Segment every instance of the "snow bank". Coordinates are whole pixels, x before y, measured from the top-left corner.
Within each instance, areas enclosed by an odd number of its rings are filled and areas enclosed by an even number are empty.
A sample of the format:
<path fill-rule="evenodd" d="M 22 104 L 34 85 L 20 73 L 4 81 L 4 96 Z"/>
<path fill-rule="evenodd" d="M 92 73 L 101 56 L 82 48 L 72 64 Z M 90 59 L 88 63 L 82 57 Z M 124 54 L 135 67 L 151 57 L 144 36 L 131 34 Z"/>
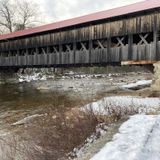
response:
<path fill-rule="evenodd" d="M 113 142 L 108 143 L 99 153 L 94 156 L 91 160 L 160 160 L 160 116 L 159 116 L 138 115 L 132 117 L 120 127 L 119 132 L 119 133 L 115 135 L 112 141 Z"/>
<path fill-rule="evenodd" d="M 135 97 L 127 96 L 129 97 L 123 96 L 118 96 L 116 97 L 107 97 L 103 99 L 96 102 L 94 102 L 83 107 L 81 110 L 86 112 L 88 111 L 92 111 L 94 114 L 99 115 L 108 115 L 115 111 L 118 112 L 119 112 L 123 111 L 125 115 L 125 110 L 127 113 L 130 112 L 145 113 L 154 112 L 160 109 L 160 99 L 158 98 L 145 98 Z"/>
<path fill-rule="evenodd" d="M 135 83 L 131 83 L 126 85 L 121 86 L 121 88 L 125 88 L 130 89 L 134 88 L 139 87 L 147 86 L 152 84 L 152 80 L 142 80 Z"/>

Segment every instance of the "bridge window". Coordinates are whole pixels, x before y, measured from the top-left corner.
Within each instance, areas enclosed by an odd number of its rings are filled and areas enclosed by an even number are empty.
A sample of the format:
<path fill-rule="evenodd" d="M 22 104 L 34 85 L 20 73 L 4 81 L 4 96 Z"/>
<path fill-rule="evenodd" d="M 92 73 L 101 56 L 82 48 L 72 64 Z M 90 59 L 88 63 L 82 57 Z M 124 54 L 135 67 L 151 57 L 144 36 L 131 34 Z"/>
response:
<path fill-rule="evenodd" d="M 25 51 L 24 50 L 20 50 L 19 53 L 20 56 L 24 56 L 25 55 Z"/>
<path fill-rule="evenodd" d="M 16 56 L 17 55 L 17 51 L 12 51 L 10 55 L 11 56 Z"/>
<path fill-rule="evenodd" d="M 34 50 L 36 49 L 28 49 L 28 55 L 34 55 L 36 51 Z"/>
<path fill-rule="evenodd" d="M 157 34 L 157 38 L 159 42 L 160 40 L 160 30 Z"/>
<path fill-rule="evenodd" d="M 80 51 L 89 50 L 89 41 L 84 41 L 86 42 L 80 42 L 76 43 L 76 49 Z"/>
<path fill-rule="evenodd" d="M 112 37 L 111 40 L 111 47 L 119 47 L 124 46 L 128 44 L 128 36 L 121 36 L 117 37 Z"/>
<path fill-rule="evenodd" d="M 73 44 L 63 44 L 62 49 L 63 52 L 69 52 L 73 50 Z"/>
<path fill-rule="evenodd" d="M 137 45 L 148 44 L 153 42 L 153 33 L 140 33 L 142 34 L 137 34 L 133 35 L 133 43 Z"/>
<path fill-rule="evenodd" d="M 41 47 L 42 48 L 38 48 L 38 54 L 46 54 L 47 52 L 47 48 Z"/>
<path fill-rule="evenodd" d="M 8 57 L 9 56 L 9 52 L 3 52 L 2 55 L 4 57 Z"/>
<path fill-rule="evenodd" d="M 107 48 L 107 39 L 102 39 L 104 40 L 94 40 L 93 43 L 93 49 L 102 49 Z"/>
<path fill-rule="evenodd" d="M 58 53 L 59 51 L 59 46 L 57 45 L 55 46 L 51 46 L 50 48 L 50 52 L 53 53 Z"/>
<path fill-rule="evenodd" d="M 50 53 L 53 53 L 54 51 L 53 46 L 50 46 L 49 49 Z"/>

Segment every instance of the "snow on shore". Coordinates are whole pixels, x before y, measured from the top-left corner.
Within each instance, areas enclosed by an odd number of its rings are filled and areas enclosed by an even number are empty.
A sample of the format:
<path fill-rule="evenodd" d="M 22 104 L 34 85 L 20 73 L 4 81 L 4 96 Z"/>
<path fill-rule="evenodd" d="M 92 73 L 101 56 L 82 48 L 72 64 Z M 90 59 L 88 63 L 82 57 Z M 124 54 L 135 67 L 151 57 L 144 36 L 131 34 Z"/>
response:
<path fill-rule="evenodd" d="M 112 142 L 106 144 L 106 146 L 90 160 L 160 160 L 160 116 L 142 115 L 137 115 L 133 116 L 119 128 L 119 133 L 115 135 L 112 141 Z"/>
<path fill-rule="evenodd" d="M 88 111 L 92 111 L 94 114 L 99 115 L 108 115 L 116 111 L 117 112 L 123 112 L 124 114 L 129 112 L 138 113 L 145 113 L 154 112 L 160 109 L 160 98 L 147 98 L 135 97 L 127 96 L 129 97 L 123 96 L 119 96 L 115 97 L 109 97 L 103 98 L 103 99 L 96 102 L 94 102 L 85 106 L 82 108 L 81 109 L 86 112 Z"/>
<path fill-rule="evenodd" d="M 31 75 L 26 75 L 28 74 L 24 75 L 18 75 L 18 78 L 19 82 L 25 82 L 38 81 L 43 81 L 47 80 L 46 75 L 42 75 L 41 73 L 35 73 Z"/>
<path fill-rule="evenodd" d="M 143 87 L 144 86 L 151 85 L 152 84 L 152 80 L 142 80 L 140 81 L 135 82 L 137 83 L 132 83 L 125 85 L 121 86 L 121 88 L 125 88 L 130 89 L 137 87 L 141 87 L 139 86 Z"/>

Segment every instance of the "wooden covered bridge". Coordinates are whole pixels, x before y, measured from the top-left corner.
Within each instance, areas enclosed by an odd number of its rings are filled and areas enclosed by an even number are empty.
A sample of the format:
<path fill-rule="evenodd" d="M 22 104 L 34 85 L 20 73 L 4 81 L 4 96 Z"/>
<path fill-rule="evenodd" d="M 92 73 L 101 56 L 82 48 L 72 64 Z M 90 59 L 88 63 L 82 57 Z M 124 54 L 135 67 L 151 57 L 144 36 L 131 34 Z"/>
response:
<path fill-rule="evenodd" d="M 0 35 L 0 68 L 10 67 L 14 67 L 18 68 L 23 67 L 61 67 L 68 66 L 91 65 L 101 64 L 102 65 L 106 65 L 110 63 L 118 63 L 125 62 L 129 64 L 143 64 L 153 63 L 156 61 L 160 60 L 160 0 L 147 0 L 145 1 L 122 7 L 92 14 L 80 17 L 58 22 L 34 28 L 16 32 L 9 34 Z"/>

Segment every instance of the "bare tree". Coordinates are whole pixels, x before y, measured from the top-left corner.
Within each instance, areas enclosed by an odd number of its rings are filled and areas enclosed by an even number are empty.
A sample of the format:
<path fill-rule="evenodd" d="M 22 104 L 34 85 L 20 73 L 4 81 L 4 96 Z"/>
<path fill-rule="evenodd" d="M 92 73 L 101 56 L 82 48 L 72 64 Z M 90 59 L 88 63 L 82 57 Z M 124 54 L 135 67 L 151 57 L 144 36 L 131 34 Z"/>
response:
<path fill-rule="evenodd" d="M 4 31 L 5 28 L 8 32 L 18 31 L 16 30 L 21 30 L 35 26 L 40 22 L 37 20 L 40 14 L 38 14 L 39 10 L 38 6 L 37 4 L 30 1 L 24 0 L 17 0 L 16 2 L 16 6 L 9 0 L 2 0 L 0 3 L 0 30 L 3 31 Z"/>
<path fill-rule="evenodd" d="M 37 4 L 32 2 L 30 2 L 26 0 L 20 0 L 18 1 L 17 2 L 18 6 L 17 13 L 17 23 L 15 24 L 16 30 L 20 30 L 32 27 L 36 25 L 38 22 L 39 24 L 38 18 L 40 13 L 37 12 L 39 12 L 39 8 Z"/>
<path fill-rule="evenodd" d="M 14 13 L 13 8 L 9 0 L 2 0 L 0 3 L 0 27 L 5 28 L 10 32 L 13 32 L 13 27 L 14 17 Z"/>

